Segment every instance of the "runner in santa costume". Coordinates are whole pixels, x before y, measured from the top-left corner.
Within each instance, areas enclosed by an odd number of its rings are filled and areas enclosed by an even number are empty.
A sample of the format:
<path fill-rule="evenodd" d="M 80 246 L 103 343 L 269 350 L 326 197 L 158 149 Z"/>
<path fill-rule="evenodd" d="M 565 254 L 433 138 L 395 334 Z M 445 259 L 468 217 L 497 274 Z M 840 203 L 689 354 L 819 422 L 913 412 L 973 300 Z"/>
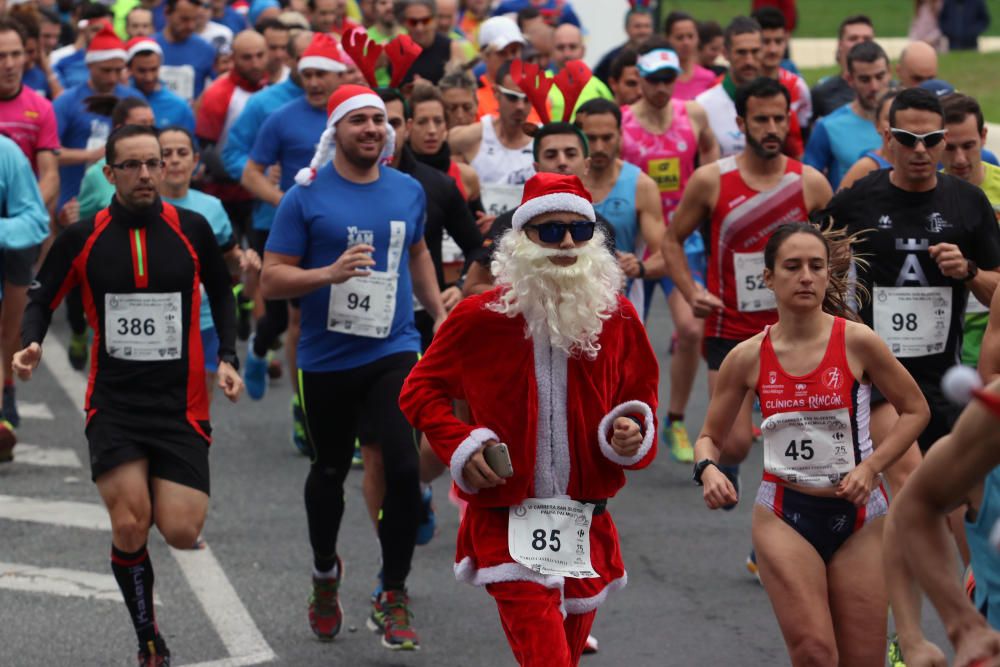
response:
<path fill-rule="evenodd" d="M 499 240 L 492 266 L 497 288 L 462 301 L 445 321 L 424 357 L 411 372 L 400 396 L 400 405 L 411 423 L 426 434 L 437 455 L 450 466 L 451 475 L 468 507 L 459 529 L 455 570 L 457 579 L 484 586 L 495 599 L 510 646 L 522 666 L 569 667 L 577 664 L 597 609 L 609 592 L 623 588 L 627 579 L 607 501 L 625 484 L 624 470 L 647 467 L 655 455 L 655 419 L 658 366 L 639 315 L 620 293 L 622 274 L 614 258 L 605 251 L 589 194 L 576 176 L 540 172 L 528 181 L 510 231 Z M 513 474 L 504 480 L 486 463 L 484 448 L 498 443 L 507 445 Z M 458 421 L 451 408 L 454 398 L 469 402 L 471 425 Z"/>

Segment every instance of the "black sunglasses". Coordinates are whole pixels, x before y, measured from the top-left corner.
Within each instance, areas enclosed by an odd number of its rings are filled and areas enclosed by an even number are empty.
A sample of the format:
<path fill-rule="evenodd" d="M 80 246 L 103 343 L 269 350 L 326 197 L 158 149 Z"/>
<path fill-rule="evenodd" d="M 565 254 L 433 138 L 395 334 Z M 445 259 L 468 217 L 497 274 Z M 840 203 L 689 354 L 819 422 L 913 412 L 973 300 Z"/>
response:
<path fill-rule="evenodd" d="M 937 145 L 943 141 L 946 134 L 946 130 L 942 129 L 922 134 L 917 134 L 904 130 L 896 128 L 890 128 L 890 132 L 895 139 L 906 148 L 914 148 L 918 142 L 922 142 L 926 148 L 931 148 Z"/>
<path fill-rule="evenodd" d="M 567 231 L 575 242 L 587 241 L 593 238 L 596 223 L 588 221 L 574 221 L 572 222 L 548 222 L 539 224 L 525 225 L 524 228 L 536 231 L 541 242 L 546 243 L 559 243 L 564 239 Z"/>

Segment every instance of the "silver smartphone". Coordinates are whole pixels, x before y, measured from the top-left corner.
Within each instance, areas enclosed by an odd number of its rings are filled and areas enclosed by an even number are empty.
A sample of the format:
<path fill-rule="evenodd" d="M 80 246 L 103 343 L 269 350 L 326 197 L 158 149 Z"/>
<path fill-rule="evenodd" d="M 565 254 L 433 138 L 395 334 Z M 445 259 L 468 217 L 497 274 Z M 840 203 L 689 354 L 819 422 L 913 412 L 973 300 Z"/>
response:
<path fill-rule="evenodd" d="M 512 477 L 514 473 L 507 445 L 503 443 L 497 443 L 499 444 L 487 446 L 483 453 L 486 462 L 494 473 L 503 478 L 508 478 Z"/>

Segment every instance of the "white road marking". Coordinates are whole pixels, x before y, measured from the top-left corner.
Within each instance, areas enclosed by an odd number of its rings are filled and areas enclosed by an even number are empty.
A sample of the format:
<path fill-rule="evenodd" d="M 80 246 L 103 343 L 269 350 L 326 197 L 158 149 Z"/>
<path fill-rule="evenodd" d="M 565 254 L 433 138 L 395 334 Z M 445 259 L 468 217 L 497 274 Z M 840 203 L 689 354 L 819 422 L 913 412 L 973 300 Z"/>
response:
<path fill-rule="evenodd" d="M 24 443 L 17 443 L 15 451 L 14 463 L 19 466 L 24 464 L 40 466 L 82 468 L 81 460 L 73 449 L 52 448 L 45 448 L 35 445 Z"/>
<path fill-rule="evenodd" d="M 17 402 L 18 413 L 21 418 L 47 420 L 53 420 L 54 416 L 46 403 L 23 402 L 19 401 Z"/>
<path fill-rule="evenodd" d="M 0 495 L 0 519 L 41 523 L 72 528 L 80 528 L 107 532 L 111 530 L 110 521 L 106 510 L 99 504 L 68 501 L 56 501 L 4 495 Z"/>
<path fill-rule="evenodd" d="M 230 655 L 223 659 L 200 663 L 196 667 L 240 667 L 273 661 L 277 657 L 266 641 L 207 545 L 203 550 L 170 550 L 219 637 Z M 43 344 L 47 352 L 42 358 L 49 370 L 75 406 L 82 410 L 85 400 L 87 383 L 84 375 L 71 367 L 68 362 L 66 349 L 54 335 Z M 49 502 L 12 497 L 13 503 L 5 503 L 6 496 L 0 496 L 0 518 L 17 518 L 7 515 L 19 508 L 23 520 L 67 525 L 59 514 L 40 515 L 25 508 L 24 504 Z M 91 521 L 91 525 L 78 525 L 74 526 L 110 531 L 110 522 L 105 511 L 100 505 L 90 504 L 90 510 L 69 507 L 68 520 Z M 63 503 L 68 506 L 89 505 L 84 503 Z M 97 522 L 93 512 L 100 513 L 101 523 Z"/>
<path fill-rule="evenodd" d="M 45 568 L 23 564 L 0 562 L 0 589 L 50 594 L 68 597 L 76 597 L 121 602 L 121 594 L 113 576 L 60 568 Z"/>

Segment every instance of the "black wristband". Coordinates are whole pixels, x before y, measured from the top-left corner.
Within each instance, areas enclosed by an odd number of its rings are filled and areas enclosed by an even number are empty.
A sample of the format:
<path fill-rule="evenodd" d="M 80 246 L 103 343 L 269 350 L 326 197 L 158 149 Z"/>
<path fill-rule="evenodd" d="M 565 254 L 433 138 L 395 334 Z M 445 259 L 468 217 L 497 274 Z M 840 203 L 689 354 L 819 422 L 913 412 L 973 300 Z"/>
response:
<path fill-rule="evenodd" d="M 236 354 L 225 354 L 219 356 L 219 361 L 224 362 L 230 365 L 234 370 L 239 371 L 240 365 L 239 360 Z"/>
<path fill-rule="evenodd" d="M 640 279 L 644 279 L 645 277 L 646 272 L 646 268 L 643 262 L 639 260 L 638 265 L 639 263 L 639 273 L 638 278 Z"/>

